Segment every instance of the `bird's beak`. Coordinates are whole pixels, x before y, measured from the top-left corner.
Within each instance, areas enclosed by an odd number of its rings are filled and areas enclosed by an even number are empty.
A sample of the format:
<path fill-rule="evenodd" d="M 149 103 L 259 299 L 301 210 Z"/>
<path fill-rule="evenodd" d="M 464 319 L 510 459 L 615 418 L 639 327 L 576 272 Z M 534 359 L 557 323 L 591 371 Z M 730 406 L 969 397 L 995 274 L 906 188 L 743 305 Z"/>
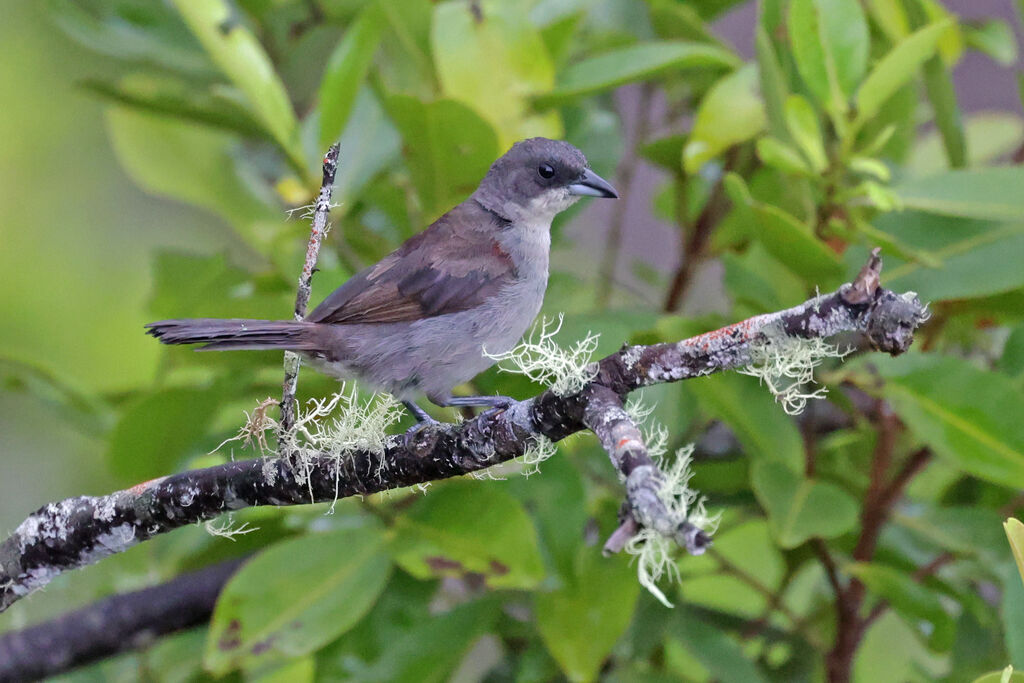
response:
<path fill-rule="evenodd" d="M 574 183 L 568 186 L 569 193 L 574 195 L 599 197 L 606 198 L 618 198 L 618 193 L 608 182 L 589 169 L 586 169 L 580 178 Z"/>

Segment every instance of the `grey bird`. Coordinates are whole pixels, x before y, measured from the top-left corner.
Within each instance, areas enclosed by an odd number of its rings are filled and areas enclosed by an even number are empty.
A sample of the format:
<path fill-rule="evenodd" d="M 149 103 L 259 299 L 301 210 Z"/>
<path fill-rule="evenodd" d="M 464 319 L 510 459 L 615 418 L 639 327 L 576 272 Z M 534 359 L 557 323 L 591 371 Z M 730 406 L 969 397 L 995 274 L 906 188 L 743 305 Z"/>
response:
<path fill-rule="evenodd" d="M 583 196 L 617 198 L 616 189 L 590 169 L 582 152 L 567 142 L 538 137 L 518 142 L 493 164 L 473 194 L 373 266 L 358 273 L 333 292 L 302 321 L 276 321 L 233 319 L 173 319 L 147 324 L 147 332 L 167 344 L 206 344 L 199 350 L 282 349 L 299 352 L 309 364 L 333 378 L 357 380 L 398 397 L 420 422 L 432 420 L 413 400 L 421 394 L 438 406 L 469 406 L 506 407 L 514 400 L 503 396 L 452 396 L 452 390 L 494 364 L 490 355 L 506 352 L 518 342 L 539 313 L 547 285 L 551 221 Z"/>

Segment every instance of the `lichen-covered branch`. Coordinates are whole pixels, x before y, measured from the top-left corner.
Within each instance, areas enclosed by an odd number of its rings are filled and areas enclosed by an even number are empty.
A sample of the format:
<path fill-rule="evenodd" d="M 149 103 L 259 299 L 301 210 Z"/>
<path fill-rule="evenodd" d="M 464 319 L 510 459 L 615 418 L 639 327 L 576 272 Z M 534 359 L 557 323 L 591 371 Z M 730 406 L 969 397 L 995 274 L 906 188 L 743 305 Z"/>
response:
<path fill-rule="evenodd" d="M 625 408 L 621 397 L 609 388 L 595 384 L 589 392 L 584 418 L 584 423 L 597 437 L 611 458 L 625 485 L 627 513 L 618 528 L 633 531 L 620 533 L 617 528 L 604 547 L 605 554 L 619 552 L 640 528 L 648 528 L 665 537 L 672 539 L 691 554 L 702 554 L 710 543 L 710 536 L 682 512 L 673 511 L 665 502 L 666 478 L 662 470 L 651 456 L 640 429 Z"/>
<path fill-rule="evenodd" d="M 539 434 L 555 442 L 582 429 L 594 429 L 626 481 L 628 507 L 634 520 L 612 538 L 618 546 L 650 528 L 669 534 L 685 547 L 696 552 L 707 542 L 682 520 L 667 514 L 651 496 L 664 474 L 650 456 L 634 424 L 623 411 L 622 398 L 637 388 L 749 365 L 758 347 L 796 338 L 824 338 L 844 332 L 862 332 L 876 349 L 895 354 L 908 349 L 915 329 L 925 318 L 925 309 L 913 294 L 900 295 L 877 286 L 881 263 L 876 254 L 854 282 L 788 310 L 767 314 L 680 342 L 628 347 L 600 361 L 592 380 L 578 392 L 560 396 L 550 390 L 502 411 L 490 412 L 466 423 L 429 425 L 407 437 L 390 436 L 380 450 L 352 452 L 342 459 L 324 456 L 308 459 L 299 473 L 286 459 L 241 461 L 164 477 L 104 496 L 72 498 L 46 506 L 29 516 L 0 547 L 0 612 L 62 572 L 92 563 L 162 533 L 248 506 L 304 504 L 378 492 L 470 473 L 522 455 Z"/>
<path fill-rule="evenodd" d="M 340 149 L 339 143 L 331 145 L 323 160 L 321 188 L 312 211 L 311 230 L 304 264 L 299 280 L 294 311 L 294 319 L 300 321 L 304 319 L 311 294 L 312 278 L 315 271 L 319 251 L 322 240 L 328 229 L 327 221 L 331 206 L 331 202 Z M 293 425 L 295 418 L 295 396 L 301 359 L 296 353 L 286 350 L 284 359 L 285 373 L 283 384 L 282 399 L 280 405 L 282 430 L 287 431 Z"/>

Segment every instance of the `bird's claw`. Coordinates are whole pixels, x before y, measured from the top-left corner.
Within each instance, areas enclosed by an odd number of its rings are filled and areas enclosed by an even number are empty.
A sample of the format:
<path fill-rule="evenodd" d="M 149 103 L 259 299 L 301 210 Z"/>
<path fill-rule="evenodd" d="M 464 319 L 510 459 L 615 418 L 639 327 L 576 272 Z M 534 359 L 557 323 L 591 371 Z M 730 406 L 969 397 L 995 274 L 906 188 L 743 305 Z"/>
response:
<path fill-rule="evenodd" d="M 431 418 L 416 423 L 407 430 L 404 435 L 404 443 L 406 450 L 414 453 L 422 449 L 434 435 L 433 432 L 440 424 L 437 420 Z"/>

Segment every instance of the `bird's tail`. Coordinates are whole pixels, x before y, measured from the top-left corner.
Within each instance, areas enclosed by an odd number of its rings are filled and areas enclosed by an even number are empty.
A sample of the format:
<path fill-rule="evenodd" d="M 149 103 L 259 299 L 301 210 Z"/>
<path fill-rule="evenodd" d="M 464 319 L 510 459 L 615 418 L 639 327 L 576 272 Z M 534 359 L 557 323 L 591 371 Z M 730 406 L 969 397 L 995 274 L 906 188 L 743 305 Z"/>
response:
<path fill-rule="evenodd" d="M 146 325 L 147 333 L 155 337 L 165 344 L 205 344 L 198 350 L 283 349 L 299 351 L 311 351 L 317 348 L 315 341 L 318 324 L 299 321 L 271 321 L 267 320 L 199 318 L 195 319 L 177 319 L 154 322 Z"/>

